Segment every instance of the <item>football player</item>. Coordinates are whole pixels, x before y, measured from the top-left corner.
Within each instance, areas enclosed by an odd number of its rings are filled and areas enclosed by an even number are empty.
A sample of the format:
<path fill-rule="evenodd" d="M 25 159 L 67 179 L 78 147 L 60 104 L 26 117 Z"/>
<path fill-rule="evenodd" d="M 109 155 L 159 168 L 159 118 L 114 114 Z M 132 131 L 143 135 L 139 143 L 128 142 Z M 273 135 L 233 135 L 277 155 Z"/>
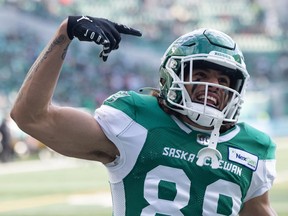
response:
<path fill-rule="evenodd" d="M 100 56 L 105 62 L 110 52 L 118 48 L 121 40 L 121 33 L 133 36 L 142 36 L 138 30 L 100 18 L 85 16 L 71 16 L 62 22 L 51 41 L 39 56 L 28 73 L 11 112 L 12 117 L 21 129 L 61 154 L 72 157 L 102 162 L 107 167 L 113 200 L 113 216 L 156 215 L 205 215 L 209 216 L 214 215 L 277 215 L 271 207 L 268 194 L 275 178 L 275 145 L 269 136 L 246 124 L 237 122 L 249 78 L 243 55 L 238 46 L 227 34 L 211 29 L 198 29 L 180 37 L 173 42 L 164 54 L 160 67 L 159 89 L 152 90 L 152 94 L 142 94 L 132 91 L 120 91 L 108 97 L 96 111 L 94 116 L 71 107 L 63 107 L 53 104 L 52 97 L 69 45 L 74 38 L 84 41 L 91 41 L 103 47 Z"/>

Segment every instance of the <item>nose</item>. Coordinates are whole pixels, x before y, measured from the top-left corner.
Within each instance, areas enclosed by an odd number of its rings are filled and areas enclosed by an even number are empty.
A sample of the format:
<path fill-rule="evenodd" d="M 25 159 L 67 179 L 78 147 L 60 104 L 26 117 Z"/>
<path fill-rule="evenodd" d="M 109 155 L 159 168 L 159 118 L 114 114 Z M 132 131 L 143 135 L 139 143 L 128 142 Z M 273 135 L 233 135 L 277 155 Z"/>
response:
<path fill-rule="evenodd" d="M 207 82 L 213 84 L 219 84 L 219 81 L 217 77 L 209 77 L 211 78 L 207 79 Z M 208 88 L 210 91 L 218 91 L 219 89 L 217 86 L 209 85 Z"/>
<path fill-rule="evenodd" d="M 218 78 L 214 76 L 210 76 L 207 80 L 207 82 L 215 84 L 219 84 L 219 82 Z"/>

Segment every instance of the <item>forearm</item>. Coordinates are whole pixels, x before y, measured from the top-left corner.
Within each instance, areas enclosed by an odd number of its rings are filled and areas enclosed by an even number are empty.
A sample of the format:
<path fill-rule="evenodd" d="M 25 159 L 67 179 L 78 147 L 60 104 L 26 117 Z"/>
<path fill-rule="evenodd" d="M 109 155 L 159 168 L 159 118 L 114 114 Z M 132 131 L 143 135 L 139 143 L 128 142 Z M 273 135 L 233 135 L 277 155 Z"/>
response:
<path fill-rule="evenodd" d="M 47 111 L 54 91 L 67 50 L 70 43 L 71 42 L 67 35 L 66 30 L 66 22 L 63 22 L 59 28 L 54 36 L 39 56 L 30 69 L 27 75 L 19 92 L 15 103 L 11 113 L 12 118 L 17 121 L 29 121 L 33 120 L 33 115 L 40 115 L 46 111 Z"/>
<path fill-rule="evenodd" d="M 51 109 L 55 111 L 54 106 L 50 106 L 54 90 L 57 83 L 62 65 L 69 45 L 71 41 L 75 37 L 82 41 L 88 41 L 93 42 L 104 47 L 99 56 L 105 61 L 107 60 L 109 53 L 113 50 L 118 49 L 121 38 L 121 33 L 137 36 L 142 36 L 141 32 L 135 29 L 101 18 L 96 18 L 84 16 L 72 16 L 63 21 L 55 35 L 39 56 L 29 71 L 18 94 L 17 99 L 11 112 L 11 117 L 15 120 L 17 124 L 29 129 L 29 125 L 33 125 L 35 130 L 40 125 L 45 128 L 46 120 L 51 120 L 54 116 L 55 112 L 50 112 Z"/>
<path fill-rule="evenodd" d="M 277 216 L 277 214 L 275 210 L 271 207 L 268 194 L 268 190 L 267 192 L 260 196 L 254 198 L 250 200 L 245 203 L 243 208 L 239 214 L 239 216 L 249 216 L 253 215 L 270 216 Z"/>
<path fill-rule="evenodd" d="M 255 215 L 268 216 L 276 216 L 278 215 L 274 209 L 270 207 L 266 207 L 268 208 L 254 209 L 247 211 L 241 211 L 239 214 L 239 216 L 251 216 Z"/>

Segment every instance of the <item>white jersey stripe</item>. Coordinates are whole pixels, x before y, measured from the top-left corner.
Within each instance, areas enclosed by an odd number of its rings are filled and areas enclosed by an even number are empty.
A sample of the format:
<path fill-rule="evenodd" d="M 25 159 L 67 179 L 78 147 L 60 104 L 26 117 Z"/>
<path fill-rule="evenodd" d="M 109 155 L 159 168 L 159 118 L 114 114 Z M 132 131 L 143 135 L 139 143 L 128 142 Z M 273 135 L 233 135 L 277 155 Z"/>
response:
<path fill-rule="evenodd" d="M 102 128 L 107 137 L 116 145 L 120 152 L 120 157 L 115 161 L 115 165 L 111 165 L 111 163 L 106 166 L 109 172 L 110 182 L 115 183 L 120 182 L 131 171 L 135 164 L 139 154 L 145 142 L 147 135 L 148 131 L 142 126 L 133 121 L 131 118 L 121 111 L 107 105 L 103 105 L 97 109 L 95 114 L 95 118 Z M 130 157 L 126 157 L 127 154 Z M 117 124 L 114 123 L 117 122 Z"/>

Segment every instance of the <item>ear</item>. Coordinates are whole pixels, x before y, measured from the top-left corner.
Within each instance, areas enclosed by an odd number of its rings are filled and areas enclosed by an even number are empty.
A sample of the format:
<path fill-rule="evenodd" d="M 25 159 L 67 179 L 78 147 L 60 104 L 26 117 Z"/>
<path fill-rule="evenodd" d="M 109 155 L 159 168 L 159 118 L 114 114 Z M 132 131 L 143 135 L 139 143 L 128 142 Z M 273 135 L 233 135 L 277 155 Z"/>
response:
<path fill-rule="evenodd" d="M 162 86 L 164 86 L 166 82 L 167 81 L 163 78 L 160 78 L 160 82 Z"/>

